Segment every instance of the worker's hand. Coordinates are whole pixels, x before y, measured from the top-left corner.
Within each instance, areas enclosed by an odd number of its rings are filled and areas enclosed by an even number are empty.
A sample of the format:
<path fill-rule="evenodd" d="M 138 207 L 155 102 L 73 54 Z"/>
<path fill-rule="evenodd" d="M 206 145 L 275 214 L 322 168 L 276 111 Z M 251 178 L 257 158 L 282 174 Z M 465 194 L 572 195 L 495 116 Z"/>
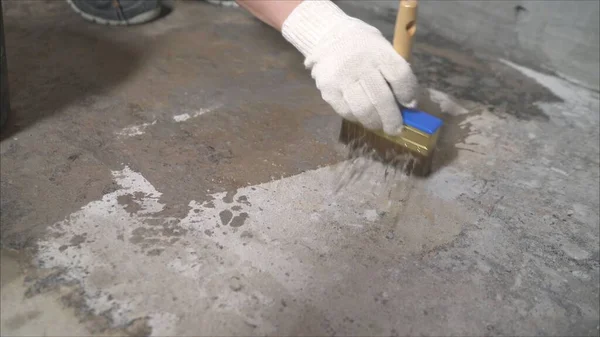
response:
<path fill-rule="evenodd" d="M 406 60 L 397 53 L 378 29 L 355 18 L 349 17 L 330 1 L 304 0 L 289 16 L 284 23 L 282 30 L 283 36 L 291 43 L 306 57 L 305 66 L 310 69 L 324 100 L 330 104 L 338 114 L 351 121 L 357 121 L 367 128 L 377 130 L 383 129 L 386 134 L 397 135 L 402 129 L 402 117 L 398 103 L 409 108 L 415 108 L 418 88 L 417 80 Z"/>

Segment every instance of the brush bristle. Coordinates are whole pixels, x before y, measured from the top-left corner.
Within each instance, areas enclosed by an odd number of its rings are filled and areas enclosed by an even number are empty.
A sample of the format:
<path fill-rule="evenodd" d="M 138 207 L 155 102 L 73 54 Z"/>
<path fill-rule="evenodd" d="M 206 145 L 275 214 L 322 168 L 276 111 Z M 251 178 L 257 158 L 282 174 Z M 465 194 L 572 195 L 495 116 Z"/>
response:
<path fill-rule="evenodd" d="M 425 176 L 429 175 L 431 168 L 432 155 L 426 156 L 411 150 L 402 144 L 393 141 L 384 137 L 382 137 L 358 124 L 343 119 L 339 138 L 341 142 L 349 147 L 351 156 L 362 156 L 366 155 L 370 156 L 374 159 L 397 168 L 401 168 L 408 174 L 420 176 Z"/>

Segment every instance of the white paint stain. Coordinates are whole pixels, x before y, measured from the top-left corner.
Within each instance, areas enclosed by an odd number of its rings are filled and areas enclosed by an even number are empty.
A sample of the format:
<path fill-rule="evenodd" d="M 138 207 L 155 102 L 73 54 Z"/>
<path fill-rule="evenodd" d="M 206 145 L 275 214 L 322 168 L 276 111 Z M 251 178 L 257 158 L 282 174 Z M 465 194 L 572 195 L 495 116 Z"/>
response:
<path fill-rule="evenodd" d="M 154 121 L 126 127 L 115 133 L 120 138 L 128 138 L 136 136 L 143 135 L 146 131 L 148 127 L 152 126 L 157 124 L 157 120 Z M 219 104 L 208 108 L 203 108 L 191 113 L 185 113 L 173 116 L 173 120 L 176 122 L 183 122 L 189 120 L 189 119 L 198 117 L 205 114 L 213 111 L 223 105 Z"/>
<path fill-rule="evenodd" d="M 176 122 L 183 122 L 189 120 L 189 119 L 198 117 L 207 113 L 211 112 L 220 107 L 221 107 L 221 105 L 217 105 L 209 108 L 199 109 L 199 110 L 192 113 L 185 113 L 173 116 L 173 120 Z"/>
<path fill-rule="evenodd" d="M 504 59 L 500 59 L 501 62 L 517 70 L 526 76 L 534 80 L 539 84 L 549 89 L 556 95 L 565 100 L 577 101 L 597 99 L 598 95 L 589 90 L 581 87 L 573 83 L 555 76 L 545 74 L 514 63 Z"/>
<path fill-rule="evenodd" d="M 261 291 L 254 289 L 251 294 L 236 291 L 240 286 L 230 286 L 225 275 L 239 273 L 248 277 L 258 270 L 265 271 L 289 297 L 305 297 L 316 267 L 307 262 L 335 249 L 340 242 L 355 237 L 372 226 L 381 226 L 375 221 L 379 212 L 397 211 L 398 206 L 382 199 L 388 185 L 383 178 L 385 167 L 377 163 L 361 166 L 362 178 L 344 187 L 342 193 L 336 193 L 341 174 L 340 166 L 321 168 L 281 180 L 239 189 L 232 204 L 224 201 L 225 193 L 215 193 L 211 202 L 189 201 L 189 213 L 180 220 L 160 215 L 165 205 L 160 202 L 161 193 L 140 174 L 127 167 L 112 173 L 120 188 L 87 205 L 49 229 L 59 236 L 50 235 L 39 243 L 38 264 L 46 268 L 58 267 L 65 270 L 65 277 L 82 285 L 86 303 L 95 314 L 108 313 L 115 325 L 122 325 L 137 317 L 149 317 L 154 336 L 180 333 L 179 326 L 196 326 L 199 320 L 233 315 L 248 324 L 259 326 L 260 334 L 276 333 L 275 322 L 265 321 L 274 296 L 272 287 Z M 345 275 L 351 268 L 352 260 L 341 260 L 322 273 Z M 424 238 L 414 244 L 419 247 L 433 239 L 427 236 L 438 227 L 429 229 L 415 221 L 414 226 Z M 76 247 L 71 245 L 71 239 L 76 235 L 85 236 L 85 241 Z M 458 229 L 444 229 L 446 236 L 458 235 Z M 164 234 L 163 228 L 170 228 L 171 233 L 185 233 L 185 235 Z M 230 212 L 231 216 L 222 218 L 222 211 Z M 378 249 L 377 243 L 373 243 L 368 249 Z M 365 224 L 364 217 L 376 222 Z M 295 275 L 292 279 L 285 273 L 289 271 Z M 129 205 L 123 205 L 123 199 L 129 199 Z M 411 208 L 407 213 L 421 212 Z M 445 210 L 437 208 L 442 217 Z M 238 282 L 245 285 L 243 276 Z M 137 211 L 130 212 L 131 204 Z M 431 201 L 435 196 L 424 197 Z M 319 282 L 333 281 L 328 278 Z"/>
<path fill-rule="evenodd" d="M 187 113 L 183 113 L 185 114 L 181 114 L 173 116 L 173 119 L 177 122 L 182 122 L 187 120 L 191 118 L 191 115 Z"/>
<path fill-rule="evenodd" d="M 121 171 L 112 171 L 115 182 L 121 186 L 119 190 L 103 196 L 101 200 L 89 203 L 79 211 L 72 214 L 65 220 L 56 224 L 54 230 L 61 233 L 60 226 L 69 227 L 65 232 L 72 236 L 85 234 L 86 238 L 96 237 L 105 239 L 103 245 L 109 250 L 119 247 L 117 239 L 118 235 L 125 232 L 129 232 L 134 228 L 142 225 L 145 218 L 144 214 L 160 212 L 164 206 L 157 201 L 161 194 L 143 177 L 127 167 Z M 102 258 L 112 254 L 108 252 L 97 255 L 98 249 L 96 245 L 83 245 L 79 248 L 71 247 L 68 241 L 57 240 L 41 242 L 40 246 L 45 253 L 40 255 L 40 259 L 45 267 L 69 267 L 68 277 L 81 282 L 86 291 L 96 296 L 85 296 L 86 304 L 97 314 L 109 310 L 116 325 L 122 325 L 128 322 L 127 315 L 132 307 L 129 302 L 124 301 L 116 305 L 114 301 L 109 300 L 104 286 L 112 283 L 111 276 L 115 256 L 111 259 Z M 131 217 L 118 202 L 119 197 L 135 193 L 145 196 L 138 201 L 141 207 L 140 216 Z M 120 267 L 126 269 L 133 267 L 134 261 L 124 258 L 132 252 L 122 249 L 115 249 L 114 253 L 121 256 L 119 263 Z M 144 277 L 143 273 L 134 278 Z"/>
<path fill-rule="evenodd" d="M 375 222 L 377 220 L 378 216 L 377 210 L 373 209 L 369 209 L 364 212 L 364 217 L 367 221 L 371 222 Z"/>
<path fill-rule="evenodd" d="M 563 170 L 559 169 L 555 167 L 551 167 L 550 170 L 552 170 L 552 171 L 560 174 L 564 176 L 568 176 L 568 173 Z"/>
<path fill-rule="evenodd" d="M 442 112 L 455 116 L 467 114 L 469 111 L 457 103 L 447 94 L 437 90 L 429 88 L 428 91 L 430 95 L 430 99 L 434 102 L 438 104 Z"/>
<path fill-rule="evenodd" d="M 587 259 L 590 255 L 591 254 L 580 247 L 576 244 L 571 242 L 563 242 L 561 245 L 562 250 L 570 257 L 576 260 L 582 260 Z"/>
<path fill-rule="evenodd" d="M 148 127 L 156 124 L 157 123 L 156 119 L 155 121 L 141 124 L 137 125 L 133 125 L 122 129 L 116 133 L 118 137 L 124 138 L 135 137 L 133 136 L 143 135 Z"/>

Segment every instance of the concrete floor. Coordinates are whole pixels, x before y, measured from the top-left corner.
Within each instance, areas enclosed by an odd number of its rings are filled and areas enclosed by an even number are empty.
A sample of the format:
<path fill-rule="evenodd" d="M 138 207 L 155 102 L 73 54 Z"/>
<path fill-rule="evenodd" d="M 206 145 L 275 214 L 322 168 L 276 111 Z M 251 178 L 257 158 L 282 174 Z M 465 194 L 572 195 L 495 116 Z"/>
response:
<path fill-rule="evenodd" d="M 13 110 L 11 126 L 2 132 L 1 153 L 2 335 L 484 335 L 599 335 L 599 95 L 554 76 L 467 50 L 431 34 L 420 34 L 415 52 L 414 67 L 424 89 L 422 107 L 446 120 L 432 176 L 422 180 L 387 171 L 374 161 L 346 159 L 344 149 L 337 142 L 340 119 L 320 97 L 297 52 L 275 32 L 239 9 L 213 7 L 201 2 L 176 2 L 174 10 L 159 20 L 140 27 L 118 28 L 95 26 L 84 22 L 61 1 L 3 1 Z M 346 3 L 342 7 L 381 28 L 391 38 L 393 15 L 371 15 Z"/>

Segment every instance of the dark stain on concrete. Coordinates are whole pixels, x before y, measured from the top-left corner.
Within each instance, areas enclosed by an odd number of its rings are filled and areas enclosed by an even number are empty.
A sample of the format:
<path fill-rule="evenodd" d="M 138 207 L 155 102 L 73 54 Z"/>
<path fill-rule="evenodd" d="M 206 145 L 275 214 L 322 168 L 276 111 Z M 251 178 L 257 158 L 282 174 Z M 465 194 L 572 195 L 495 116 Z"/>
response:
<path fill-rule="evenodd" d="M 104 195 L 112 193 L 118 190 L 119 189 L 119 185 L 114 181 L 107 184 L 106 185 L 102 190 L 102 195 Z"/>
<path fill-rule="evenodd" d="M 243 195 L 239 197 L 238 196 L 237 202 L 240 203 L 247 205 L 247 206 L 251 206 L 251 204 L 248 200 L 247 196 Z"/>
<path fill-rule="evenodd" d="M 239 211 L 243 208 L 242 207 L 238 205 L 236 205 L 230 208 L 232 209 L 230 210 L 235 211 Z"/>
<path fill-rule="evenodd" d="M 170 237 L 174 236 L 179 237 L 184 236 L 188 231 L 188 230 L 182 227 L 177 222 L 175 223 L 168 223 L 164 225 L 161 234 L 164 236 Z"/>
<path fill-rule="evenodd" d="M 137 191 L 133 193 L 133 196 L 134 200 L 141 201 L 145 198 L 150 196 L 145 193 L 140 191 Z"/>
<path fill-rule="evenodd" d="M 147 255 L 150 256 L 159 256 L 163 251 L 163 249 L 158 248 L 154 248 L 156 249 L 153 249 L 147 252 Z"/>
<path fill-rule="evenodd" d="M 34 273 L 31 277 L 27 277 L 25 281 L 28 283 L 27 289 L 24 295 L 25 298 L 30 298 L 34 296 L 51 290 L 56 288 L 61 285 L 71 285 L 75 282 L 68 282 L 64 279 L 63 275 L 64 271 L 60 270 L 45 270 L 38 272 Z"/>
<path fill-rule="evenodd" d="M 230 225 L 232 226 L 230 227 L 241 227 L 249 216 L 248 213 L 244 212 L 243 212 L 233 218 Z"/>
<path fill-rule="evenodd" d="M 219 213 L 219 216 L 221 220 L 221 221 L 224 226 L 228 224 L 231 220 L 233 216 L 233 213 L 229 210 L 224 210 Z"/>
<path fill-rule="evenodd" d="M 144 241 L 144 239 L 148 236 L 155 236 L 159 234 L 159 231 L 155 229 L 150 229 L 142 227 L 138 227 L 132 231 L 129 241 L 134 244 L 139 244 Z"/>
<path fill-rule="evenodd" d="M 214 208 L 215 206 L 213 201 L 212 200 L 207 202 L 204 205 L 205 208 Z"/>
<path fill-rule="evenodd" d="M 251 232 L 247 231 L 243 231 L 240 236 L 242 238 L 249 238 L 247 239 L 253 238 L 253 234 Z"/>
<path fill-rule="evenodd" d="M 208 153 L 207 157 L 208 161 L 214 164 L 229 163 L 233 156 L 231 149 L 227 148 L 220 149 L 216 149 L 215 147 L 208 145 L 210 146 L 206 146 Z"/>
<path fill-rule="evenodd" d="M 166 197 L 162 195 L 159 201 L 164 204 L 163 209 L 159 212 L 152 215 L 158 218 L 178 218 L 180 219 L 185 217 L 188 215 L 190 208 L 188 204 L 189 200 L 182 204 L 177 203 Z"/>
<path fill-rule="evenodd" d="M 211 230 L 207 229 L 207 230 L 204 231 L 204 233 L 208 236 L 210 237 L 215 233 Z"/>
<path fill-rule="evenodd" d="M 235 292 L 239 292 L 241 289 L 242 291 L 243 286 L 240 278 L 236 276 L 233 276 L 230 280 L 230 289 L 234 291 Z"/>
<path fill-rule="evenodd" d="M 157 218 L 152 218 L 144 219 L 144 224 L 146 224 L 152 226 L 163 226 L 166 220 L 164 218 L 160 217 L 155 217 Z"/>
<path fill-rule="evenodd" d="M 139 235 L 134 235 L 129 238 L 130 243 L 137 244 L 141 243 L 144 239 L 144 237 Z"/>
<path fill-rule="evenodd" d="M 81 235 L 76 235 L 71 238 L 70 243 L 71 246 L 80 246 L 81 243 L 85 242 L 87 234 L 85 233 Z"/>
<path fill-rule="evenodd" d="M 129 239 L 129 242 L 140 245 L 143 248 L 147 248 L 157 244 L 173 244 L 188 233 L 188 230 L 180 226 L 179 220 L 170 220 L 166 221 L 163 219 L 162 221 L 153 223 L 153 227 L 139 227 L 133 230 Z"/>
<path fill-rule="evenodd" d="M 82 243 L 86 241 L 87 233 L 83 233 L 85 234 L 77 235 L 73 236 L 70 240 L 68 245 L 61 245 L 59 248 L 59 252 L 63 252 L 70 247 L 75 247 L 79 248 L 81 244 Z"/>
<path fill-rule="evenodd" d="M 138 318 L 129 322 L 125 329 L 124 329 L 128 336 L 150 336 L 152 333 L 152 329 L 149 323 L 149 318 L 145 317 L 141 317 L 143 318 Z"/>
<path fill-rule="evenodd" d="M 135 201 L 136 200 L 134 196 L 130 194 L 125 194 L 127 195 L 122 195 L 117 197 L 118 204 L 124 206 L 124 210 L 128 212 L 129 214 L 133 214 L 139 212 L 142 208 L 140 204 Z"/>
<path fill-rule="evenodd" d="M 229 204 L 229 203 L 233 203 L 234 197 L 237 192 L 238 191 L 233 191 L 229 190 L 231 191 L 227 191 L 226 195 L 223 197 L 222 201 Z"/>

